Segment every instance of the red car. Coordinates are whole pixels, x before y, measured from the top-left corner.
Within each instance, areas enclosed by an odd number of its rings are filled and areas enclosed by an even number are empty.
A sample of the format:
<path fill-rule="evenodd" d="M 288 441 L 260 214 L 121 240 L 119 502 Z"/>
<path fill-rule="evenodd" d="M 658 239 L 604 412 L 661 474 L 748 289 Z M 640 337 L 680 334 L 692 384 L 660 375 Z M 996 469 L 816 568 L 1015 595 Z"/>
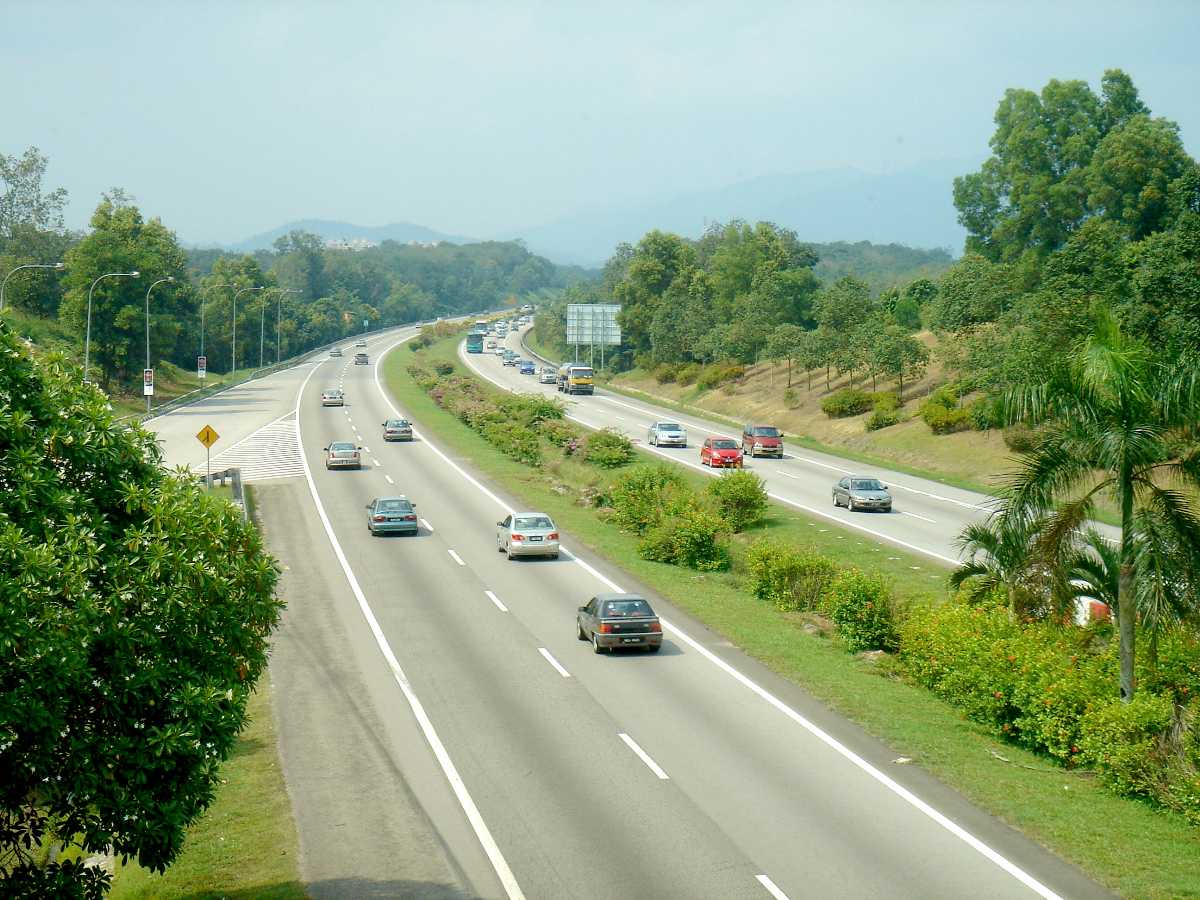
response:
<path fill-rule="evenodd" d="M 701 463 L 710 467 L 739 468 L 743 467 L 743 453 L 735 440 L 726 438 L 714 437 L 707 437 L 703 443 L 700 450 Z"/>
<path fill-rule="evenodd" d="M 763 456 L 772 456 L 783 459 L 782 433 L 776 428 L 768 425 L 758 425 L 748 424 L 743 428 L 742 443 L 742 448 L 744 452 L 752 457 Z"/>

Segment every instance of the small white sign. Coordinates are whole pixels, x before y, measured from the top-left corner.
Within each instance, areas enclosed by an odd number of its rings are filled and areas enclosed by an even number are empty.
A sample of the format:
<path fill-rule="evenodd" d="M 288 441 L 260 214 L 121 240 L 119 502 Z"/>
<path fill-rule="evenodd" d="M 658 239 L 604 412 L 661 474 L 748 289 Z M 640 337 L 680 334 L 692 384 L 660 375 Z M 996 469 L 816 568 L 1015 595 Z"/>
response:
<path fill-rule="evenodd" d="M 144 386 L 143 390 L 144 396 L 154 396 L 154 369 L 144 369 Z"/>

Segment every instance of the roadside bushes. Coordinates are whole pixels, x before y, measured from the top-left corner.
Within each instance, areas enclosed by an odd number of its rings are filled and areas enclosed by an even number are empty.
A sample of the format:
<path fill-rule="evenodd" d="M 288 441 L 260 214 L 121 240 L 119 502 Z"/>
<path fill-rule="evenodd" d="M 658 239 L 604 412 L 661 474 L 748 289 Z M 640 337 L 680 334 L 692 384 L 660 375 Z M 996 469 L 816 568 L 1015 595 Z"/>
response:
<path fill-rule="evenodd" d="M 613 510 L 612 519 L 620 530 L 641 535 L 658 522 L 664 508 L 670 504 L 675 497 L 688 491 L 685 480 L 675 468 L 664 464 L 635 466 L 615 481 L 606 499 Z"/>
<path fill-rule="evenodd" d="M 710 390 L 724 383 L 742 378 L 745 373 L 745 366 L 734 361 L 726 361 L 710 364 L 702 369 L 696 380 L 698 387 L 704 390 Z"/>
<path fill-rule="evenodd" d="M 658 384 L 666 384 L 675 382 L 679 368 L 677 365 L 670 363 L 661 363 L 653 370 L 653 377 Z"/>
<path fill-rule="evenodd" d="M 874 650 L 894 651 L 899 643 L 893 611 L 894 607 L 890 587 L 881 575 L 865 573 L 853 567 L 839 572 L 830 580 L 822 601 L 825 611 L 837 627 L 839 635 L 850 652 Z"/>
<path fill-rule="evenodd" d="M 958 406 L 959 395 L 957 389 L 952 385 L 944 385 L 931 393 L 920 408 L 920 416 L 935 434 L 947 434 L 970 429 L 972 425 L 971 413 L 966 409 Z"/>
<path fill-rule="evenodd" d="M 762 539 L 751 544 L 745 555 L 745 563 L 750 576 L 750 588 L 755 597 L 773 604 L 782 611 L 806 611 L 819 609 L 827 586 L 837 571 L 837 565 L 832 560 L 809 549 L 794 547 L 773 539 Z"/>
<path fill-rule="evenodd" d="M 602 468 L 615 468 L 626 465 L 633 460 L 635 451 L 629 439 L 622 434 L 610 429 L 603 429 L 590 434 L 583 442 L 583 454 L 586 461 Z"/>
<path fill-rule="evenodd" d="M 734 532 L 740 532 L 762 520 L 768 508 L 769 501 L 764 481 L 755 473 L 743 471 L 729 471 L 710 481 L 705 490 L 713 499 L 719 513 Z"/>
<path fill-rule="evenodd" d="M 879 392 L 874 395 L 872 415 L 866 420 L 865 427 L 868 432 L 897 424 L 900 420 L 901 401 L 897 392 Z"/>
<path fill-rule="evenodd" d="M 700 497 L 691 490 L 681 474 L 672 467 L 664 464 L 636 466 L 614 482 L 606 499 L 612 510 L 611 521 L 621 529 L 641 536 L 637 550 L 641 558 L 706 571 L 717 571 L 729 568 L 731 558 L 724 538 L 729 526 L 717 513 L 704 507 Z"/>
<path fill-rule="evenodd" d="M 435 373 L 440 376 L 452 375 L 455 369 L 453 363 L 446 361 L 436 361 L 433 367 Z"/>
<path fill-rule="evenodd" d="M 689 386 L 695 383 L 701 372 L 702 368 L 698 363 L 689 363 L 678 369 L 675 376 L 676 383 L 681 386 Z"/>
<path fill-rule="evenodd" d="M 821 409 L 830 418 L 842 418 L 861 414 L 872 408 L 873 398 L 869 392 L 854 388 L 845 388 L 834 392 L 823 399 L 821 403 Z"/>

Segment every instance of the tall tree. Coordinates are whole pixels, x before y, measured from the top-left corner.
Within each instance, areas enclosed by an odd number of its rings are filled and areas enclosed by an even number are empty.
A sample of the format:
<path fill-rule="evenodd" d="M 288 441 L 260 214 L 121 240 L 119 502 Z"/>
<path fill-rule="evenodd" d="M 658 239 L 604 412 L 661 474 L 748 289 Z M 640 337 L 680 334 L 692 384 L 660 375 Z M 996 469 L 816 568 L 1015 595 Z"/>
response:
<path fill-rule="evenodd" d="M 42 187 L 49 159 L 34 147 L 30 147 L 19 157 L 0 154 L 0 252 L 5 251 L 5 243 L 12 238 L 16 229 L 27 228 L 45 232 L 64 232 L 63 213 L 68 196 L 64 188 L 56 188 L 48 192 Z"/>
<path fill-rule="evenodd" d="M 1194 499 L 1200 491 L 1200 367 L 1194 357 L 1164 358 L 1153 353 L 1144 343 L 1124 335 L 1112 314 L 1101 310 L 1093 330 L 1059 366 L 1051 368 L 1042 382 L 1012 389 L 1006 403 L 1009 419 L 1039 425 L 1043 435 L 1009 482 L 997 517 L 1002 526 L 1044 518 L 1037 539 L 1042 547 L 1061 553 L 1094 515 L 1097 497 L 1106 493 L 1114 497 L 1120 510 L 1121 533 L 1117 620 L 1120 649 L 1120 691 L 1127 702 L 1135 692 L 1135 631 L 1137 611 L 1139 536 L 1154 531 L 1158 544 L 1171 547 L 1170 559 L 1187 563 L 1174 569 L 1176 579 L 1192 579 L 1200 569 L 1200 513 Z"/>

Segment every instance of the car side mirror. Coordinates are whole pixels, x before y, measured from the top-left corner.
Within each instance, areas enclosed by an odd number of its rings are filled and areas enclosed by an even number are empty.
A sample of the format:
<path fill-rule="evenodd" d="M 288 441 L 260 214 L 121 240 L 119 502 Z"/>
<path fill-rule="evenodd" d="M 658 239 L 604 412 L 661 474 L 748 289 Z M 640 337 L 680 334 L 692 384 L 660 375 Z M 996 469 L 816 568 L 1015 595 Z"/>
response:
<path fill-rule="evenodd" d="M 360 446 L 359 445 L 356 449 L 361 451 L 363 448 Z"/>
<path fill-rule="evenodd" d="M 369 509 L 372 507 L 372 504 L 366 504 L 365 503 L 364 508 Z"/>
<path fill-rule="evenodd" d="M 584 606 L 580 606 L 578 609 L 579 612 L 585 612 L 587 611 L 587 607 L 585 604 Z"/>

